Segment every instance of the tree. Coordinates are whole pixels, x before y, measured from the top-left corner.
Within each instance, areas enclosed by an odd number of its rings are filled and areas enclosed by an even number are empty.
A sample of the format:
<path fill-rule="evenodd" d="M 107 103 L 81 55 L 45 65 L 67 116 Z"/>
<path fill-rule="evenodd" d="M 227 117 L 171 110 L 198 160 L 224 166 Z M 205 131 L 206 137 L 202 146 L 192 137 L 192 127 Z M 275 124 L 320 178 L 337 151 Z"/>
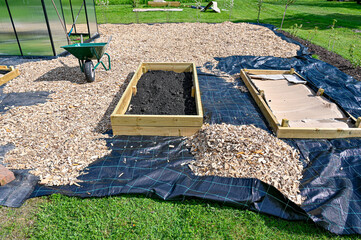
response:
<path fill-rule="evenodd" d="M 105 23 L 107 23 L 107 16 L 106 12 L 104 8 L 108 8 L 109 2 L 109 0 L 96 0 L 96 4 L 99 6 L 103 6 L 101 7 L 103 14 L 103 15 L 105 19 Z"/>
<path fill-rule="evenodd" d="M 229 10 L 230 10 L 229 15 L 229 21 L 231 21 L 232 9 L 233 11 L 234 4 L 234 0 L 228 0 Z"/>
<path fill-rule="evenodd" d="M 259 23 L 260 15 L 262 8 L 263 0 L 258 0 L 257 6 L 258 8 L 258 12 L 257 23 Z"/>
<path fill-rule="evenodd" d="M 289 5 L 293 4 L 296 0 L 285 0 L 286 3 L 284 12 L 280 28 L 281 31 L 282 29 L 282 28 L 286 12 L 287 9 Z"/>

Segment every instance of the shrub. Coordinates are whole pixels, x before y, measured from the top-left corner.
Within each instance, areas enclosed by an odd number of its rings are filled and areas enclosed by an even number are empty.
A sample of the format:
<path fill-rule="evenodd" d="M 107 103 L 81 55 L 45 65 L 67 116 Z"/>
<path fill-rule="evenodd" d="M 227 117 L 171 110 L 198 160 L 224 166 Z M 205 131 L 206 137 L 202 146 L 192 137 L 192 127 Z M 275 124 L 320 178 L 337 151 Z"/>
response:
<path fill-rule="evenodd" d="M 285 8 L 281 24 L 280 29 L 281 31 L 282 29 L 282 28 L 284 20 L 288 6 L 294 3 L 296 0 L 284 0 L 285 4 Z"/>

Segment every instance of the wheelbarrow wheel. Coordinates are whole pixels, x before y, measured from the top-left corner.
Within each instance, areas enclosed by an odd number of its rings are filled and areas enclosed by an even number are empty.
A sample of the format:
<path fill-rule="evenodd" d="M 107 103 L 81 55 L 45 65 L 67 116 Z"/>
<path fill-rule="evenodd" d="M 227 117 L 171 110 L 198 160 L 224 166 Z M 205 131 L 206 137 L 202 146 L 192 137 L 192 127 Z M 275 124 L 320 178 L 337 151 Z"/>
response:
<path fill-rule="evenodd" d="M 86 77 L 86 81 L 89 82 L 93 82 L 95 79 L 95 72 L 93 62 L 90 60 L 86 60 L 84 64 L 84 72 Z"/>

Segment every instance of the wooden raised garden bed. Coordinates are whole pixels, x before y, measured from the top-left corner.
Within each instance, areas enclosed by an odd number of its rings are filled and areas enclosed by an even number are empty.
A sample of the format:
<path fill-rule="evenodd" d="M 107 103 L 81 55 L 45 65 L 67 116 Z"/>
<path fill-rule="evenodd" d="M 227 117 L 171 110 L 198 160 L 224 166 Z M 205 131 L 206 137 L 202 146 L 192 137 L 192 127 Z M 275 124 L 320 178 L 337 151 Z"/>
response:
<path fill-rule="evenodd" d="M 11 80 L 20 75 L 20 74 L 19 70 L 14 68 L 15 67 L 0 66 L 0 72 L 4 74 L 5 75 L 0 74 L 0 86 L 6 83 Z"/>
<path fill-rule="evenodd" d="M 356 118 L 344 110 L 325 93 L 323 89 L 316 89 L 293 69 L 289 70 L 267 70 L 241 69 L 241 77 L 258 106 L 272 129 L 279 138 L 324 138 L 328 139 L 335 138 L 346 138 L 361 137 L 361 117 Z M 295 83 L 293 78 L 297 78 Z M 282 76 L 286 78 L 281 80 Z"/>
<path fill-rule="evenodd" d="M 190 136 L 199 130 L 203 123 L 203 112 L 199 87 L 196 69 L 194 63 L 141 63 L 130 82 L 111 116 L 111 122 L 114 135 L 144 135 L 167 136 Z M 195 101 L 196 111 L 196 115 L 154 115 L 132 114 L 126 114 L 133 96 L 137 95 L 137 84 L 142 75 L 150 71 L 158 71 L 156 70 L 171 71 L 178 73 L 187 72 L 191 72 L 192 76 L 193 84 L 191 91 Z"/>

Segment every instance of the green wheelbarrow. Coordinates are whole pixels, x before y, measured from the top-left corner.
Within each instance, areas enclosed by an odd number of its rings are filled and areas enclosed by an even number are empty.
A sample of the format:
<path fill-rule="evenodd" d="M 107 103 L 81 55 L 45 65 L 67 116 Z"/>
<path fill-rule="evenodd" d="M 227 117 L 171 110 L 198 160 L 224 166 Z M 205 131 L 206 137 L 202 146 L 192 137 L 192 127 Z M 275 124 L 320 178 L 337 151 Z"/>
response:
<path fill-rule="evenodd" d="M 87 82 L 93 82 L 95 79 L 95 69 L 101 64 L 104 68 L 107 71 L 111 69 L 111 62 L 109 54 L 105 52 L 111 39 L 111 36 L 107 43 L 78 43 L 60 47 L 63 48 L 73 55 L 77 58 L 80 66 L 81 71 L 85 73 L 85 75 Z M 101 59 L 105 54 L 108 58 L 108 69 L 105 65 Z M 96 59 L 97 63 L 94 67 L 92 60 Z"/>

